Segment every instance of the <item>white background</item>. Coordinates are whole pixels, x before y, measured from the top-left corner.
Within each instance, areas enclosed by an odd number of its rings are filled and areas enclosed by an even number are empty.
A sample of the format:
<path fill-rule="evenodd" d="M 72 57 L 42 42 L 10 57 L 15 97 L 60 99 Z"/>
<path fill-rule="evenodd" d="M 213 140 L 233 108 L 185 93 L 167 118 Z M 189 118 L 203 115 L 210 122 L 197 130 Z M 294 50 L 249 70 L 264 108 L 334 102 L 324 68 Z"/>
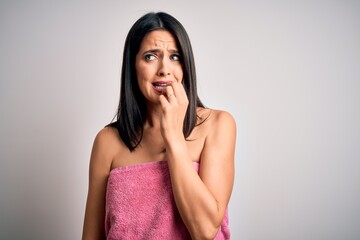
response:
<path fill-rule="evenodd" d="M 93 139 L 98 131 L 112 120 L 118 103 L 121 56 L 126 35 L 132 24 L 141 16 L 149 11 L 167 11 L 181 21 L 188 32 L 193 45 L 198 73 L 200 97 L 208 107 L 229 111 L 236 119 L 238 128 L 236 158 L 236 179 L 230 206 L 230 225 L 233 239 L 254 240 L 279 240 L 360 239 L 360 13 L 360 1 L 222 1 L 211 3 L 207 1 L 130 1 L 75 1 L 0 1 L 0 12 L 0 234 L 0 239 L 80 239 L 87 191 L 88 165 Z"/>

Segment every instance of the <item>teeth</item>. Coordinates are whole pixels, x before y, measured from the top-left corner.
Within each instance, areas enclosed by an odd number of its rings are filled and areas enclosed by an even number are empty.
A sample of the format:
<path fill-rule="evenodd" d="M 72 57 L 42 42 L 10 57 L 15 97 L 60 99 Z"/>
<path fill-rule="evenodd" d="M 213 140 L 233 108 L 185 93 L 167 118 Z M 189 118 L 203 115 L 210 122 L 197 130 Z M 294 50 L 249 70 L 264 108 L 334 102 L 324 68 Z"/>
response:
<path fill-rule="evenodd" d="M 162 83 L 153 83 L 153 85 L 157 88 L 164 88 L 169 84 L 164 83 L 166 84 Z"/>

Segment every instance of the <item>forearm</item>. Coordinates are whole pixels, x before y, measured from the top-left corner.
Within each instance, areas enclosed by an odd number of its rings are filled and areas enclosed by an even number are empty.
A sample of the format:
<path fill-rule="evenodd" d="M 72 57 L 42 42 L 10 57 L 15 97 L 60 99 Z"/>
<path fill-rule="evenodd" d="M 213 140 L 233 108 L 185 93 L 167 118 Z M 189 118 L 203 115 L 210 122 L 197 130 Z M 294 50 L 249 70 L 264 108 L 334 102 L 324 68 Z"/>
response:
<path fill-rule="evenodd" d="M 219 205 L 216 199 L 203 182 L 194 168 L 190 158 L 185 140 L 181 141 L 178 140 L 169 145 L 167 151 L 173 192 L 177 207 L 183 220 L 189 231 L 194 239 L 202 239 L 213 238 L 219 227 L 224 214 L 224 210 Z"/>

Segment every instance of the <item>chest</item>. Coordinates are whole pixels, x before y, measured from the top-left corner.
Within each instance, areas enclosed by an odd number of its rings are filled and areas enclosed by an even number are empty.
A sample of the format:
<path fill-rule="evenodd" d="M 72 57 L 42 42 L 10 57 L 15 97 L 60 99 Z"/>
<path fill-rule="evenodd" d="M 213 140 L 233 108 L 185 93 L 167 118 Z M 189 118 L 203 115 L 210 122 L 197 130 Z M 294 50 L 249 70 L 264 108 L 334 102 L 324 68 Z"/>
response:
<path fill-rule="evenodd" d="M 140 144 L 133 152 L 127 151 L 126 152 L 122 151 L 117 154 L 113 160 L 112 168 L 134 165 L 143 163 L 147 162 L 166 161 L 166 153 L 165 144 L 163 139 L 161 135 L 155 134 L 144 134 L 143 138 Z M 193 162 L 199 162 L 203 147 L 204 147 L 205 138 L 200 136 L 196 136 L 193 133 L 187 140 L 186 142 L 189 154 L 189 156 Z"/>

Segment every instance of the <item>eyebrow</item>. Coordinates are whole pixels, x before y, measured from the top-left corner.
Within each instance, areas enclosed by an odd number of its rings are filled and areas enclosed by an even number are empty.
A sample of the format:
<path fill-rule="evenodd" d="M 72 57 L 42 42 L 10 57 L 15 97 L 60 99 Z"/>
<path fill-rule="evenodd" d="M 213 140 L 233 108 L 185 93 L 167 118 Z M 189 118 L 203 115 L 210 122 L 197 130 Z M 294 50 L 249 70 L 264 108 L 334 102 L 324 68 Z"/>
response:
<path fill-rule="evenodd" d="M 147 50 L 143 52 L 143 54 L 152 53 L 158 53 L 163 51 L 159 49 L 149 49 L 151 50 Z M 171 53 L 177 53 L 178 55 L 179 51 L 176 49 L 169 49 L 168 51 Z"/>

